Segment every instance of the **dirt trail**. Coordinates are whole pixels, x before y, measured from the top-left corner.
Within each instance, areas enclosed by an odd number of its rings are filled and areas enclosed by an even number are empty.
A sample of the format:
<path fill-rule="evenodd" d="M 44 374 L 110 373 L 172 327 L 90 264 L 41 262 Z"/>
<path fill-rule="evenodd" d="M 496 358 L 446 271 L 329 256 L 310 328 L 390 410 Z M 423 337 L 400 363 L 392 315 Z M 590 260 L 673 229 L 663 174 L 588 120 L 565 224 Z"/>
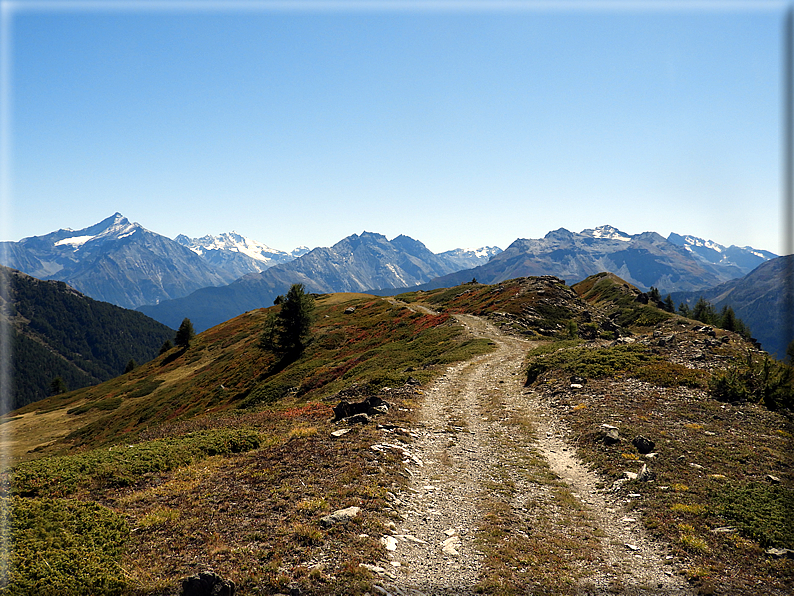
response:
<path fill-rule="evenodd" d="M 576 590 L 584 594 L 689 594 L 689 587 L 672 571 L 663 549 L 645 536 L 638 514 L 629 514 L 611 494 L 597 488 L 599 478 L 576 459 L 574 448 L 566 443 L 564 430 L 551 409 L 523 387 L 522 362 L 531 342 L 506 335 L 479 317 L 460 315 L 455 318 L 474 336 L 491 339 L 497 346 L 492 353 L 450 366 L 444 375 L 426 389 L 418 428 L 411 430 L 415 439 L 409 447 L 415 458 L 405 466 L 412 479 L 407 490 L 388 495 L 402 519 L 383 540 L 385 557 L 372 567 L 381 577 L 375 592 L 388 595 L 473 594 L 482 570 L 483 556 L 476 532 L 482 527 L 484 509 L 496 468 L 510 479 L 516 490 L 511 506 L 532 527 L 532 497 L 548 488 L 526 480 L 521 466 L 528 460 L 521 453 L 530 451 L 545 458 L 551 470 L 569 486 L 590 524 L 599 529 L 601 548 L 596 566 L 588 567 Z M 535 432 L 505 422 L 517 411 L 531 420 Z M 566 536 L 569 531 L 561 517 L 554 531 Z"/>

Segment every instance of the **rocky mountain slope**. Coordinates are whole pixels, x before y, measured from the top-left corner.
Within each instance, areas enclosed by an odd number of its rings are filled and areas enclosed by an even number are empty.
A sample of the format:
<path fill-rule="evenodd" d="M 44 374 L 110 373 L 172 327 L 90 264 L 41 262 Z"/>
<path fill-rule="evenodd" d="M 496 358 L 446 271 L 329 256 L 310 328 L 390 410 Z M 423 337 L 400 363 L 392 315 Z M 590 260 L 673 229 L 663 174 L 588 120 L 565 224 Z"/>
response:
<path fill-rule="evenodd" d="M 706 263 L 728 268 L 736 268 L 742 275 L 746 275 L 763 263 L 778 256 L 768 251 L 756 249 L 749 247 L 740 247 L 733 245 L 726 247 L 715 242 L 688 235 L 683 236 L 672 232 L 666 239 L 677 246 L 681 246 Z"/>
<path fill-rule="evenodd" d="M 274 265 L 289 262 L 309 251 L 307 247 L 300 247 L 288 252 L 278 250 L 231 231 L 217 236 L 208 235 L 198 238 L 189 238 L 184 235 L 178 235 L 174 240 L 190 249 L 213 265 L 226 271 L 237 279 L 249 273 L 258 273 Z"/>
<path fill-rule="evenodd" d="M 0 295 L 0 324 L 8 325 L 12 350 L 11 373 L 14 383 L 10 410 L 48 397 L 52 380 L 60 376 L 68 388 L 73 389 L 98 384 L 122 373 L 131 359 L 140 365 L 154 358 L 165 341 L 174 337 L 174 331 L 140 313 L 88 298 L 62 282 L 39 280 L 17 271 L 4 268 L 0 272 L 8 281 L 8 302 Z"/>
<path fill-rule="evenodd" d="M 576 233 L 563 229 L 550 232 L 542 239 L 517 239 L 504 252 L 495 256 L 486 264 L 467 270 L 459 271 L 432 281 L 422 287 L 428 289 L 452 286 L 474 278 L 484 283 L 494 283 L 519 276 L 553 275 L 573 283 L 600 272 L 612 272 L 643 290 L 655 287 L 666 293 L 678 290 L 692 290 L 710 287 L 742 275 L 744 270 L 735 264 L 732 260 L 709 262 L 686 247 L 677 245 L 652 231 L 630 236 L 609 225 Z"/>
<path fill-rule="evenodd" d="M 189 317 L 197 329 L 203 330 L 249 310 L 270 305 L 277 296 L 286 292 L 293 283 L 302 283 L 309 292 L 321 293 L 334 292 L 359 292 L 374 288 L 394 288 L 414 286 L 455 270 L 457 259 L 465 257 L 453 254 L 442 257 L 431 252 L 422 243 L 402 234 L 390 241 L 381 234 L 365 232 L 360 235 L 351 235 L 331 247 L 316 248 L 293 261 L 271 267 L 261 273 L 248 275 L 227 286 L 201 289 L 183 298 L 140 307 L 141 312 L 166 324 L 178 324 L 183 317 Z"/>
<path fill-rule="evenodd" d="M 747 357 L 764 358 L 739 336 L 656 309 L 638 289 L 607 273 L 570 287 L 553 277 L 515 279 L 492 285 L 474 283 L 432 292 L 415 291 L 392 298 L 348 294 L 319 296 L 312 339 L 297 360 L 282 363 L 260 341 L 271 310 L 253 310 L 199 335 L 187 349 L 173 349 L 131 373 L 21 409 L 4 421 L 13 468 L 7 503 L 14 509 L 11 594 L 54 593 L 178 594 L 185 578 L 200 576 L 219 585 L 233 581 L 240 593 L 342 595 L 386 593 L 441 594 L 611 593 L 621 595 L 682 593 L 718 595 L 790 594 L 794 567 L 794 536 L 787 522 L 794 507 L 789 451 L 791 418 L 761 405 L 757 392 L 736 401 L 711 391 L 736 366 L 737 376 L 748 380 Z M 342 399 L 350 405 L 386 402 L 368 411 L 369 424 L 335 416 Z"/>
<path fill-rule="evenodd" d="M 95 225 L 81 230 L 62 229 L 45 235 L 26 238 L 18 242 L 0 242 L 0 264 L 19 270 L 39 279 L 63 281 L 85 294 L 99 300 L 130 308 L 183 296 L 202 287 L 224 285 L 236 279 L 234 274 L 212 265 L 187 248 L 168 238 L 152 232 L 117 213 Z"/>

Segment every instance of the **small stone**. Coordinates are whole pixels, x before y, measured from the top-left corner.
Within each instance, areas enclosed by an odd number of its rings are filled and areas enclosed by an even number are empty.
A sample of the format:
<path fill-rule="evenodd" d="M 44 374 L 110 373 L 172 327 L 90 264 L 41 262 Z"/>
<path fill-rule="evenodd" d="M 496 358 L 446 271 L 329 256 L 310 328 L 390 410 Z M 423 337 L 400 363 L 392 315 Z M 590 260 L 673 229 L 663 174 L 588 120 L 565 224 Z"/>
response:
<path fill-rule="evenodd" d="M 766 476 L 766 479 L 772 483 L 773 484 L 780 484 L 782 480 L 778 477 L 770 474 Z"/>
<path fill-rule="evenodd" d="M 369 415 L 365 413 L 360 413 L 349 417 L 344 420 L 349 424 L 357 424 L 359 423 L 364 424 L 368 424 L 371 420 Z"/>
<path fill-rule="evenodd" d="M 383 574 L 386 570 L 386 569 L 380 566 L 369 564 L 364 563 L 360 563 L 359 566 L 368 570 L 374 573 Z"/>
<path fill-rule="evenodd" d="M 356 311 L 355 307 L 351 306 L 349 307 L 348 307 L 344 310 L 344 314 L 352 314 Z"/>
<path fill-rule="evenodd" d="M 335 437 L 340 437 L 348 433 L 352 429 L 346 428 L 345 429 L 341 429 L 331 432 L 330 434 Z"/>
<path fill-rule="evenodd" d="M 689 466 L 695 469 L 700 470 L 704 469 L 703 466 L 700 465 L 695 463 L 690 463 Z"/>
<path fill-rule="evenodd" d="M 783 548 L 769 548 L 764 552 L 768 555 L 774 558 L 794 558 L 794 550 Z"/>
<path fill-rule="evenodd" d="M 721 527 L 715 528 L 710 531 L 713 533 L 732 533 L 737 531 L 736 527 L 730 526 L 724 526 L 726 527 Z"/>
<path fill-rule="evenodd" d="M 459 554 L 456 548 L 461 544 L 461 540 L 458 536 L 454 536 L 445 540 L 442 544 L 442 553 L 453 556 L 458 556 Z"/>
<path fill-rule="evenodd" d="M 639 549 L 639 547 L 633 544 L 627 543 L 624 545 L 630 550 L 634 551 L 638 551 Z"/>
<path fill-rule="evenodd" d="M 454 528 L 450 528 L 444 531 L 445 536 L 446 534 L 449 538 L 450 537 L 454 536 L 457 532 Z"/>
<path fill-rule="evenodd" d="M 642 482 L 647 482 L 655 478 L 655 473 L 648 468 L 647 464 L 643 464 L 642 468 L 638 474 L 637 479 Z"/>
<path fill-rule="evenodd" d="M 395 551 L 397 547 L 398 542 L 396 538 L 392 536 L 383 536 L 380 541 L 388 551 Z"/>
<path fill-rule="evenodd" d="M 623 473 L 623 477 L 629 480 L 635 480 L 638 478 L 638 474 L 633 472 L 628 471 L 624 471 Z"/>
<path fill-rule="evenodd" d="M 579 383 L 572 383 L 570 386 L 571 389 L 582 389 L 583 387 L 583 385 Z"/>

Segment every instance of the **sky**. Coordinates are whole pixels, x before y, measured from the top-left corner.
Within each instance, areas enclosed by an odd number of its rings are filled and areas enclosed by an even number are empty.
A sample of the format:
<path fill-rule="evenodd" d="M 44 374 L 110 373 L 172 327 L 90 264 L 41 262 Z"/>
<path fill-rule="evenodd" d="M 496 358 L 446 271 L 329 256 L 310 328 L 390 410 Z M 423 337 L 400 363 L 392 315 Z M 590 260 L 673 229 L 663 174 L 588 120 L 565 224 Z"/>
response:
<path fill-rule="evenodd" d="M 64 228 L 81 229 L 119 212 L 148 229 L 169 237 L 215 235 L 232 230 L 280 250 L 331 245 L 353 233 L 407 234 L 437 253 L 457 247 L 507 246 L 517 238 L 539 238 L 560 227 L 575 232 L 609 223 L 627 233 L 690 234 L 726 245 L 751 246 L 782 254 L 782 2 L 423 2 L 303 2 L 297 3 L 93 2 L 2 0 L 3 166 L 1 240 L 15 240 Z"/>

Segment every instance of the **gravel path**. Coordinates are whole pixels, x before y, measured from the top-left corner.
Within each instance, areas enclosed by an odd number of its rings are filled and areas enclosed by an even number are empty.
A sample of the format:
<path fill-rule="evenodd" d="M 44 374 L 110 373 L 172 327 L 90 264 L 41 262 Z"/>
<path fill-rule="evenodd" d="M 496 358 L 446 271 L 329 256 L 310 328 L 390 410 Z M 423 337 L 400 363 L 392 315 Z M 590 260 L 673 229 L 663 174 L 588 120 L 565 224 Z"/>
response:
<path fill-rule="evenodd" d="M 486 486 L 493 477 L 495 461 L 513 479 L 516 489 L 512 507 L 531 523 L 532 509 L 523 506 L 532 496 L 546 488 L 522 479 L 522 459 L 505 452 L 529 447 L 544 456 L 553 472 L 567 483 L 591 523 L 601 531 L 601 554 L 593 569 L 588 568 L 579 590 L 584 594 L 690 594 L 688 586 L 672 570 L 663 548 L 646 537 L 637 514 L 628 514 L 621 503 L 609 493 L 596 487 L 600 479 L 576 458 L 574 448 L 566 442 L 565 427 L 537 396 L 523 388 L 523 359 L 532 342 L 501 334 L 496 328 L 478 317 L 458 314 L 457 320 L 473 335 L 490 339 L 497 345 L 495 352 L 453 365 L 436 382 L 426 388 L 418 428 L 411 429 L 414 440 L 409 449 L 414 458 L 405 467 L 412 478 L 407 489 L 389 496 L 402 519 L 384 539 L 384 559 L 371 567 L 382 576 L 375 588 L 377 593 L 393 595 L 472 594 L 480 576 L 483 557 L 476 540 L 488 494 Z M 534 437 L 505 421 L 518 410 L 534 424 Z"/>

